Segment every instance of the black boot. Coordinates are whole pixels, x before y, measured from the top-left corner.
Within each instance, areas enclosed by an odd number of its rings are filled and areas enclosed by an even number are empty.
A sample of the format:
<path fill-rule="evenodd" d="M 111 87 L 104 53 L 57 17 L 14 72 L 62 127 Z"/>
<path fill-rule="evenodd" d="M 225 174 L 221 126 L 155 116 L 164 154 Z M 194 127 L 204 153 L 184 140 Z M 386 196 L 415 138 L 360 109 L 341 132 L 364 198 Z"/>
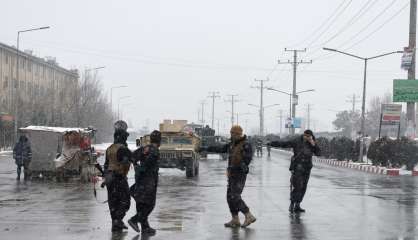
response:
<path fill-rule="evenodd" d="M 144 221 L 146 222 L 141 223 L 141 227 L 143 235 L 144 234 L 151 235 L 151 236 L 156 234 L 156 230 L 150 227 L 148 221 Z"/>
<path fill-rule="evenodd" d="M 121 220 L 122 228 L 126 230 L 128 229 L 128 228 L 124 222 L 122 221 Z"/>
<path fill-rule="evenodd" d="M 295 209 L 295 205 L 294 202 L 291 202 L 289 208 L 289 212 L 292 213 L 293 213 Z"/>
<path fill-rule="evenodd" d="M 132 228 L 133 229 L 137 232 L 140 232 L 139 225 L 138 227 L 138 222 L 135 218 L 135 216 L 131 218 L 128 220 L 128 223 Z"/>
<path fill-rule="evenodd" d="M 16 180 L 19 181 L 20 181 L 20 174 L 18 174 Z"/>
<path fill-rule="evenodd" d="M 303 209 L 300 207 L 300 203 L 296 203 L 294 208 L 294 212 L 300 212 L 298 213 L 302 212 L 305 212 L 305 209 Z"/>

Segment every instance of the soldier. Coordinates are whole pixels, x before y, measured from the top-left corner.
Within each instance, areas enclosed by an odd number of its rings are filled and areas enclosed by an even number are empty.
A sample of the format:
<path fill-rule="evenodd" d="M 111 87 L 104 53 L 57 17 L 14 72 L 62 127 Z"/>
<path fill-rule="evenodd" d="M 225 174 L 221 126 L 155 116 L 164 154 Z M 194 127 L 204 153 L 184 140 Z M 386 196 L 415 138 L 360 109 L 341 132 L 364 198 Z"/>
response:
<path fill-rule="evenodd" d="M 20 181 L 21 169 L 23 166 L 24 170 L 24 180 L 26 181 L 29 177 L 30 174 L 29 169 L 29 165 L 32 158 L 32 153 L 30 143 L 27 137 L 23 135 L 21 136 L 20 136 L 19 140 L 15 145 L 13 149 L 13 157 L 17 166 L 17 180 Z"/>
<path fill-rule="evenodd" d="M 156 197 L 158 181 L 159 163 L 160 156 L 159 149 L 161 142 L 161 133 L 155 130 L 150 135 L 150 140 L 151 144 L 146 145 L 145 147 L 141 147 L 134 152 L 135 164 L 135 184 L 131 188 L 131 195 L 135 198 L 136 204 L 137 214 L 128 220 L 129 225 L 137 232 L 140 232 L 138 225 L 140 222 L 142 233 L 152 235 L 156 234 L 156 230 L 149 226 L 148 217 L 154 209 L 156 202 Z"/>
<path fill-rule="evenodd" d="M 320 155 L 320 148 L 316 145 L 315 138 L 311 130 L 306 130 L 303 135 L 295 137 L 289 140 L 284 140 L 274 141 L 267 144 L 273 147 L 288 148 L 293 148 L 294 154 L 291 159 L 291 164 L 289 169 L 291 172 L 291 198 L 290 196 L 291 203 L 289 207 L 289 212 L 306 212 L 300 206 L 306 192 L 312 166 L 312 155 Z"/>
<path fill-rule="evenodd" d="M 242 192 L 245 186 L 246 178 L 249 171 L 249 165 L 252 159 L 253 154 L 251 145 L 248 141 L 246 136 L 244 135 L 241 126 L 236 125 L 231 128 L 231 142 L 220 146 L 211 146 L 207 147 L 207 152 L 224 153 L 228 153 L 228 162 L 227 175 L 228 179 L 227 194 L 227 200 L 232 217 L 232 220 L 224 224 L 227 227 L 235 228 L 240 226 L 245 228 L 256 221 L 256 218 L 253 216 L 248 207 L 241 197 Z M 241 225 L 238 213 L 241 212 L 245 215 L 245 222 Z"/>
<path fill-rule="evenodd" d="M 256 143 L 256 147 L 257 157 L 261 157 L 263 156 L 262 145 L 262 141 L 261 139 L 257 139 Z"/>
<path fill-rule="evenodd" d="M 106 157 L 104 166 L 105 178 L 105 182 L 108 194 L 108 203 L 112 221 L 112 232 L 118 232 L 128 228 L 124 224 L 122 220 L 129 209 L 130 205 L 130 200 L 129 187 L 127 179 L 127 175 L 129 171 L 131 162 L 131 152 L 128 148 L 126 142 L 129 135 L 127 131 L 127 124 L 123 121 L 118 121 L 115 123 L 114 142 L 111 146 L 107 148 L 105 157 Z"/>

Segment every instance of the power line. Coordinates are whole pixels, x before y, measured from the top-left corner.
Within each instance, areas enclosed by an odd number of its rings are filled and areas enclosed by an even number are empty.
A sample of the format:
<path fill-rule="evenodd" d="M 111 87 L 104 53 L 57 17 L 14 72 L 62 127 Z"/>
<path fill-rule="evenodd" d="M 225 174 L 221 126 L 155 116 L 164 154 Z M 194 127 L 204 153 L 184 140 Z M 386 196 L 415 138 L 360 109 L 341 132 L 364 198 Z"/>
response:
<path fill-rule="evenodd" d="M 382 16 L 386 13 L 388 9 L 392 7 L 397 0 L 394 0 L 390 3 L 377 15 L 364 27 L 358 32 L 350 38 L 341 44 L 336 47 L 336 48 L 340 48 L 350 43 L 366 30 Z M 385 26 L 388 23 L 392 20 L 404 10 L 409 6 L 409 1 L 407 4 L 403 5 L 401 9 L 396 12 L 390 18 L 383 22 L 383 24 L 379 25 L 379 27 L 374 30 L 365 37 L 356 42 L 348 47 L 344 49 L 344 51 L 348 50 L 356 46 L 370 37 L 375 33 Z M 314 58 L 315 61 L 321 59 L 323 60 L 335 55 L 334 53 L 327 53 Z"/>
<path fill-rule="evenodd" d="M 326 33 L 329 29 L 337 20 L 345 11 L 351 4 L 352 2 L 352 0 L 350 0 L 344 7 L 331 22 L 325 30 L 321 32 L 319 36 L 317 36 L 314 40 L 309 43 L 307 47 L 309 48 Z"/>
<path fill-rule="evenodd" d="M 344 4 L 347 0 L 343 0 L 337 7 L 336 9 L 332 11 L 333 13 L 317 28 L 307 37 L 303 40 L 299 42 L 294 45 L 295 47 L 300 45 L 304 43 L 312 37 L 316 35 L 318 31 L 319 32 L 335 15 L 336 14 L 337 14 L 340 9 Z"/>

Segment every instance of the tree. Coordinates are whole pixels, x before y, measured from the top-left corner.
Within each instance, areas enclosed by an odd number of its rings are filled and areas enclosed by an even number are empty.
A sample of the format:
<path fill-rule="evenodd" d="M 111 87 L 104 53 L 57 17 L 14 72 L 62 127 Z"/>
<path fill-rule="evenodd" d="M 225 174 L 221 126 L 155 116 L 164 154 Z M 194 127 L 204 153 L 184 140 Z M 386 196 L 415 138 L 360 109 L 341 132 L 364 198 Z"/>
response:
<path fill-rule="evenodd" d="M 333 122 L 333 126 L 334 125 L 336 130 L 338 130 L 342 131 L 343 136 L 350 137 L 353 131 L 356 132 L 359 130 L 360 120 L 360 114 L 357 112 L 342 111 L 342 112 L 337 113 L 336 118 Z"/>

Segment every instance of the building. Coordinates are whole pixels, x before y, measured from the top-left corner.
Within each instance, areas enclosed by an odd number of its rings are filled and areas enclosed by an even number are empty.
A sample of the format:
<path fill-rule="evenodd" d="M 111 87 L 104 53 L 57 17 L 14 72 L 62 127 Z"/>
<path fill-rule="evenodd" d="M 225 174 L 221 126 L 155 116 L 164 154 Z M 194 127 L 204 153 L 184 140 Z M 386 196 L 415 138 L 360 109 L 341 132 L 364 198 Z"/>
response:
<path fill-rule="evenodd" d="M 54 58 L 49 57 L 44 59 L 34 56 L 31 51 L 19 51 L 19 80 L 16 79 L 16 67 L 17 63 L 16 58 L 17 55 L 16 48 L 2 43 L 0 43 L 0 112 L 7 112 L 13 114 L 13 107 L 15 96 L 15 92 L 14 87 L 16 87 L 20 100 L 24 102 L 33 101 L 34 98 L 38 96 L 55 96 L 58 100 L 64 90 L 77 85 L 79 76 L 77 70 L 68 70 L 58 65 Z"/>

